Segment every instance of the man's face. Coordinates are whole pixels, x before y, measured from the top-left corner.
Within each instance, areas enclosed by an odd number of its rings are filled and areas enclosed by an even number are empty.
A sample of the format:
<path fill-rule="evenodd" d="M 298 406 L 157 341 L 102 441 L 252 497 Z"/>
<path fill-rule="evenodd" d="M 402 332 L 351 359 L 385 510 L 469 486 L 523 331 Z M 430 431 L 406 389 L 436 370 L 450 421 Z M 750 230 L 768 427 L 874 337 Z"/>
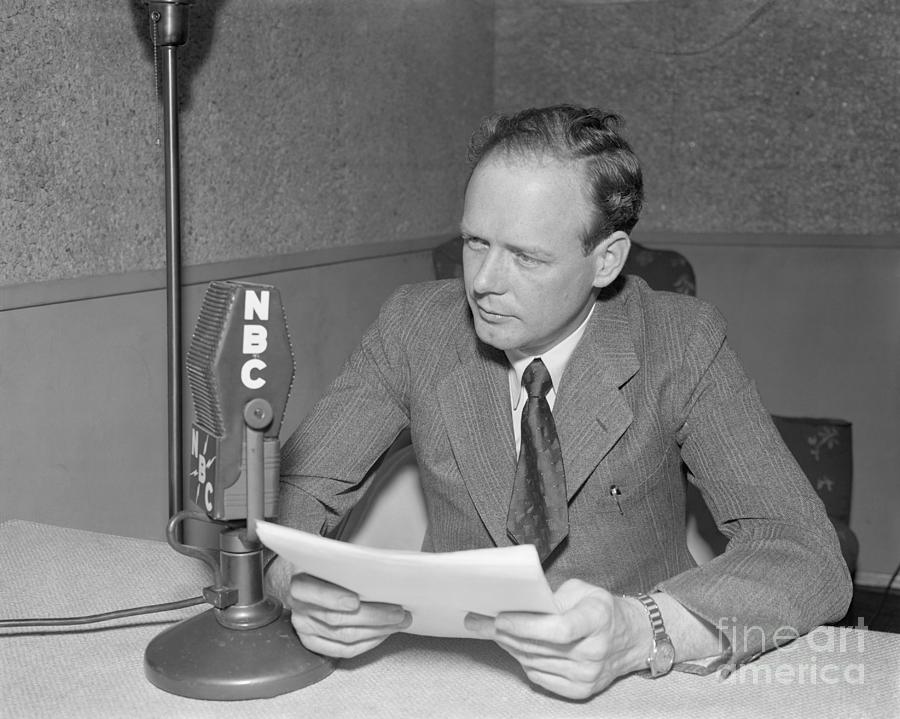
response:
<path fill-rule="evenodd" d="M 581 168 L 555 161 L 488 156 L 475 168 L 467 188 L 462 222 L 464 283 L 478 338 L 500 350 L 518 350 L 528 355 L 539 355 L 570 334 L 586 317 L 595 299 L 594 290 L 602 248 L 585 257 L 581 241 L 593 218 L 593 209 L 585 193 Z"/>

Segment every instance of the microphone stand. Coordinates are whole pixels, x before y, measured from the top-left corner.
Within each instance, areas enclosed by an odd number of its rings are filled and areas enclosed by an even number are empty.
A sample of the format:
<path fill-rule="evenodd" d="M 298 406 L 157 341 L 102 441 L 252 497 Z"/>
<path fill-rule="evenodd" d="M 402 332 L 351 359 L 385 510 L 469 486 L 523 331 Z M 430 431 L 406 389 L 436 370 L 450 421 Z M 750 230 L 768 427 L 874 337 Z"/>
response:
<path fill-rule="evenodd" d="M 220 532 L 218 550 L 195 547 L 180 543 L 180 525 L 186 518 L 211 522 L 203 513 L 182 511 L 183 503 L 182 377 L 181 242 L 178 122 L 177 47 L 186 43 L 188 31 L 188 9 L 193 0 L 148 0 L 155 47 L 162 52 L 165 160 L 168 384 L 169 516 L 166 539 L 178 552 L 202 559 L 213 568 L 216 583 L 202 591 L 213 608 L 173 626 L 152 639 L 145 652 L 145 674 L 152 684 L 171 693 L 198 699 L 231 700 L 266 698 L 303 688 L 328 676 L 334 670 L 334 662 L 304 649 L 292 627 L 290 613 L 279 600 L 265 594 L 263 586 L 263 547 L 256 535 L 255 520 L 263 518 L 264 508 L 266 445 L 263 431 L 273 422 L 273 409 L 265 399 L 255 398 L 245 404 L 245 470 L 247 474 L 247 527 Z M 272 460 L 277 462 L 279 450 L 275 441 Z"/>
<path fill-rule="evenodd" d="M 265 594 L 263 586 L 263 547 L 256 535 L 256 520 L 263 519 L 265 459 L 274 459 L 281 453 L 276 440 L 267 458 L 264 431 L 273 421 L 273 408 L 267 400 L 256 398 L 246 402 L 243 413 L 245 426 L 245 468 L 247 475 L 247 527 L 221 532 L 219 551 L 180 544 L 176 538 L 178 523 L 187 518 L 209 521 L 202 513 L 181 512 L 171 518 L 167 528 L 169 543 L 181 553 L 200 558 L 212 567 L 216 577 L 215 585 L 203 589 L 204 598 L 214 607 L 164 631 L 151 641 L 145 652 L 145 674 L 151 683 L 168 692 L 192 698 L 214 700 L 236 700 L 266 698 L 303 688 L 328 676 L 334 669 L 333 661 L 310 652 L 303 647 L 292 627 L 290 613 L 279 600 Z"/>
<path fill-rule="evenodd" d="M 188 10 L 192 0 L 148 0 L 150 18 L 154 28 L 153 36 L 155 47 L 162 51 L 162 66 L 165 172 L 167 348 L 168 366 L 168 417 L 169 517 L 181 511 L 183 503 L 182 370 L 181 328 L 182 324 L 181 295 L 181 229 L 177 62 L 177 47 L 184 44 L 188 36 Z"/>

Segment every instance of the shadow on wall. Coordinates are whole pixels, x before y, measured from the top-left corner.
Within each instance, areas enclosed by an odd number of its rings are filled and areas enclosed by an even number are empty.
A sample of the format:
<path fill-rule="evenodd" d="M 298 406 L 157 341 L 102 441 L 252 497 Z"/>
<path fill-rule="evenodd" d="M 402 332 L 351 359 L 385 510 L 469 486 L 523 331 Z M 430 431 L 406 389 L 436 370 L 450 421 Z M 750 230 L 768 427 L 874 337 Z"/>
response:
<path fill-rule="evenodd" d="M 188 40 L 178 53 L 179 89 L 179 102 L 183 110 L 189 109 L 191 104 L 191 79 L 203 65 L 209 55 L 215 32 L 215 16 L 226 4 L 229 0 L 202 0 L 204 1 L 191 3 L 188 12 Z M 145 58 L 152 65 L 155 59 L 150 10 L 147 0 L 131 0 L 131 7 L 134 30 L 143 49 Z M 161 93 L 161 83 L 157 84 L 157 93 Z"/>

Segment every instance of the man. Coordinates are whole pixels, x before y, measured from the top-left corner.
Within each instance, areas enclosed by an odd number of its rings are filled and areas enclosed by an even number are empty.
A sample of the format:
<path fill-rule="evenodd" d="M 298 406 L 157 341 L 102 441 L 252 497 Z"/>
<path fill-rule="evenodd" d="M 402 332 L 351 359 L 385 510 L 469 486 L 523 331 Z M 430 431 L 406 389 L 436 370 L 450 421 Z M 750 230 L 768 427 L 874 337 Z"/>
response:
<path fill-rule="evenodd" d="M 712 307 L 694 298 L 652 291 L 640 279 L 620 277 L 644 195 L 639 162 L 617 131 L 618 118 L 592 109 L 558 106 L 488 119 L 474 138 L 462 222 L 464 279 L 400 288 L 387 303 L 336 381 L 284 449 L 280 521 L 312 531 L 331 531 L 355 499 L 352 491 L 402 428 L 410 427 L 429 514 L 424 550 L 444 551 L 532 542 L 537 547 L 559 608 L 559 615 L 503 614 L 495 618 L 470 615 L 465 622 L 474 635 L 494 640 L 520 662 L 529 680 L 564 697 L 583 698 L 600 691 L 619 675 L 649 668 L 655 677 L 675 666 L 691 672 L 746 662 L 771 647 L 845 613 L 850 597 L 849 576 L 821 503 L 784 445 L 725 339 L 724 321 Z M 365 652 L 410 623 L 402 607 L 361 602 L 352 592 L 301 574 L 290 584 L 294 628 L 309 650 L 342 658 Z M 688 552 L 685 537 L 685 466 L 730 542 L 724 553 L 699 569 Z"/>

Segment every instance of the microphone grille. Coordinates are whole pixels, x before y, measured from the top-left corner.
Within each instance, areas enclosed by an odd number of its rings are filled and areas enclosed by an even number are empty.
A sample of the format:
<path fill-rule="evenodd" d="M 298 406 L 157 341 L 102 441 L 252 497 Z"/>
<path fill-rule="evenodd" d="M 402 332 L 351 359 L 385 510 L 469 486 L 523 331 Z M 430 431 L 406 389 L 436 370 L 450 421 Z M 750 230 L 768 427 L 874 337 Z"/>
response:
<path fill-rule="evenodd" d="M 221 401 L 213 369 L 219 352 L 224 330 L 237 295 L 237 289 L 233 283 L 217 281 L 209 284 L 204 297 L 189 349 L 186 355 L 186 369 L 191 389 L 196 424 L 212 435 L 221 438 L 225 432 Z"/>

